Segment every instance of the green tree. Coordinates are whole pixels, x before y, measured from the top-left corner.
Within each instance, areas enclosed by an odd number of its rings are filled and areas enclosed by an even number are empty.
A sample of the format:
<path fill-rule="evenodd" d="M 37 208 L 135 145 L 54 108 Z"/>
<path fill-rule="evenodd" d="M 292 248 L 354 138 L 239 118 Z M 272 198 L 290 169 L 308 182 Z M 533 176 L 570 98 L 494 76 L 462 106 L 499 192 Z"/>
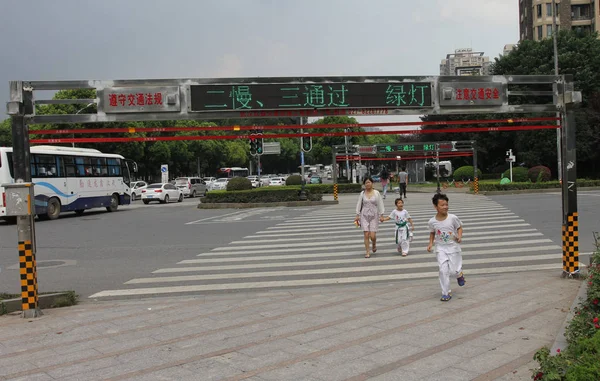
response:
<path fill-rule="evenodd" d="M 12 146 L 12 134 L 11 119 L 9 118 L 7 119 L 6 119 L 0 123 L 0 146 Z"/>
<path fill-rule="evenodd" d="M 584 35 L 569 31 L 561 31 L 557 37 L 560 74 L 573 74 L 575 83 L 575 89 L 582 91 L 583 103 L 575 112 L 577 130 L 577 153 L 578 171 L 580 176 L 598 176 L 599 170 L 600 152 L 597 148 L 600 143 L 600 43 L 596 34 Z M 517 155 L 519 162 L 525 162 L 526 166 L 545 165 L 552 169 L 555 177 L 557 172 L 556 133 L 553 129 L 534 131 L 434 134 L 425 134 L 421 136 L 422 141 L 463 140 L 477 140 L 479 167 L 489 172 L 495 167 L 500 167 L 504 165 L 506 149 L 512 148 Z M 554 75 L 553 46 L 552 38 L 539 41 L 523 41 L 510 53 L 495 59 L 491 69 L 493 75 Z M 427 121 L 475 120 L 482 119 L 505 119 L 517 117 L 532 117 L 541 115 L 505 114 L 472 114 L 470 115 L 427 115 L 421 119 Z M 422 127 L 426 130 L 446 128 L 442 125 Z M 494 124 L 475 124 L 473 126 L 490 127 Z"/>

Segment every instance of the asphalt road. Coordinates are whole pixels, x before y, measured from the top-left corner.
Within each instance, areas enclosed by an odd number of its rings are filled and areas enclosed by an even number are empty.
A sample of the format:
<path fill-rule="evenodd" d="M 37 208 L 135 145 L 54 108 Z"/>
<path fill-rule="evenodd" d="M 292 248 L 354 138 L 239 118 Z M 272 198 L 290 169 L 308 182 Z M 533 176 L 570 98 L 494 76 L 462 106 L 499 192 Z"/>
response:
<path fill-rule="evenodd" d="M 561 239 L 562 217 L 562 204 L 560 191 L 550 193 L 488 196 L 494 201 L 499 203 L 513 211 L 554 241 L 558 245 L 562 245 Z M 579 235 L 580 263 L 588 264 L 588 254 L 595 250 L 593 232 L 600 232 L 600 216 L 599 212 L 600 198 L 600 191 L 586 191 L 578 190 Z"/>
<path fill-rule="evenodd" d="M 145 276 L 156 268 L 163 267 L 194 256 L 199 252 L 209 250 L 273 225 L 289 216 L 306 213 L 306 208 L 265 208 L 258 210 L 202 210 L 197 208 L 198 199 L 185 199 L 183 203 L 155 204 L 144 205 L 139 199 L 129 206 L 122 206 L 116 213 L 109 213 L 102 209 L 90 211 L 79 217 L 67 212 L 55 221 L 36 221 L 38 274 L 39 292 L 66 290 L 76 290 L 83 298 L 100 290 L 112 288 L 134 277 Z M 16 226 L 0 222 L 0 292 L 20 293 L 20 286 L 17 266 L 18 258 Z"/>
<path fill-rule="evenodd" d="M 410 194 L 405 205 L 417 221 L 417 233 L 408 258 L 398 257 L 393 242 L 392 226 L 386 225 L 380 233 L 378 255 L 365 261 L 359 231 L 350 224 L 357 195 L 340 195 L 340 206 L 321 207 L 202 210 L 196 208 L 197 199 L 165 205 L 144 205 L 138 201 L 111 214 L 103 210 L 86 213 L 80 217 L 67 213 L 57 220 L 36 222 L 38 247 L 37 254 L 40 291 L 76 290 L 83 298 L 109 290 L 131 291 L 140 288 L 162 291 L 180 287 L 183 293 L 193 290 L 234 290 L 243 287 L 259 289 L 307 285 L 324 287 L 337 282 L 358 282 L 362 278 L 377 281 L 436 276 L 435 259 L 425 251 L 426 221 L 433 213 L 429 194 Z M 465 223 L 465 262 L 472 272 L 483 275 L 507 269 L 561 267 L 561 209 L 560 194 L 544 193 L 485 197 L 451 194 L 451 208 Z M 15 225 L 0 224 L 0 292 L 19 293 L 17 238 Z M 600 217 L 595 212 L 600 192 L 579 192 L 580 231 L 580 253 L 593 251 L 592 231 L 600 230 Z M 393 195 L 386 200 L 386 211 L 393 207 Z M 587 264 L 587 257 L 581 256 L 580 261 Z"/>

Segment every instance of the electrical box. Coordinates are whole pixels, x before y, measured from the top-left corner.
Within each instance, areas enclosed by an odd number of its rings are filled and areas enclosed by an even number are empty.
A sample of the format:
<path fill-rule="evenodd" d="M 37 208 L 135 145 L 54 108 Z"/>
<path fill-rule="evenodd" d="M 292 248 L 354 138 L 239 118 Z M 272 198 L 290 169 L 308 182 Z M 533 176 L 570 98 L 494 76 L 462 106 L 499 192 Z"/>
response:
<path fill-rule="evenodd" d="M 10 184 L 3 184 L 5 195 L 6 216 L 25 216 L 35 214 L 35 200 L 33 183 L 14 183 Z"/>

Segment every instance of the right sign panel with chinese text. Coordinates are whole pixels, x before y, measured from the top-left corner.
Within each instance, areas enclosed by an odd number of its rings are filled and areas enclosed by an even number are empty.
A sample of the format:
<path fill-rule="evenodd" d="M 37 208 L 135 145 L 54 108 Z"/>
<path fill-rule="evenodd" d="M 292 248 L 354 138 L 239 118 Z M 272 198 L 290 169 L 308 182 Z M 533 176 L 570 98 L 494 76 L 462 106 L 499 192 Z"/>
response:
<path fill-rule="evenodd" d="M 477 82 L 440 82 L 440 106 L 498 106 L 507 102 L 507 93 L 506 86 L 501 83 Z"/>

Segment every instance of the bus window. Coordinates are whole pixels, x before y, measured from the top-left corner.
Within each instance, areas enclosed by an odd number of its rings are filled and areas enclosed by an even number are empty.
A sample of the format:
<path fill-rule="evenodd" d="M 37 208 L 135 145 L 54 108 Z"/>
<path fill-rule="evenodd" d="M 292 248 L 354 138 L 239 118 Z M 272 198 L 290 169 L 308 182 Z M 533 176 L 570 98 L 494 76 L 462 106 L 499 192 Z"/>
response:
<path fill-rule="evenodd" d="M 37 177 L 58 177 L 57 160 L 55 156 L 49 155 L 35 155 L 35 164 L 37 175 Z"/>
<path fill-rule="evenodd" d="M 106 159 L 104 158 L 94 158 L 93 161 L 93 175 L 96 176 L 106 176 L 107 172 L 108 172 L 107 168 Z"/>
<path fill-rule="evenodd" d="M 66 177 L 76 177 L 77 175 L 77 169 L 75 164 L 75 160 L 73 157 L 65 156 L 60 157 L 60 158 L 62 162 L 62 165 L 66 174 Z"/>
<path fill-rule="evenodd" d="M 120 159 L 109 158 L 108 160 L 107 158 L 108 172 L 108 176 L 117 177 L 121 175 L 121 163 Z"/>

